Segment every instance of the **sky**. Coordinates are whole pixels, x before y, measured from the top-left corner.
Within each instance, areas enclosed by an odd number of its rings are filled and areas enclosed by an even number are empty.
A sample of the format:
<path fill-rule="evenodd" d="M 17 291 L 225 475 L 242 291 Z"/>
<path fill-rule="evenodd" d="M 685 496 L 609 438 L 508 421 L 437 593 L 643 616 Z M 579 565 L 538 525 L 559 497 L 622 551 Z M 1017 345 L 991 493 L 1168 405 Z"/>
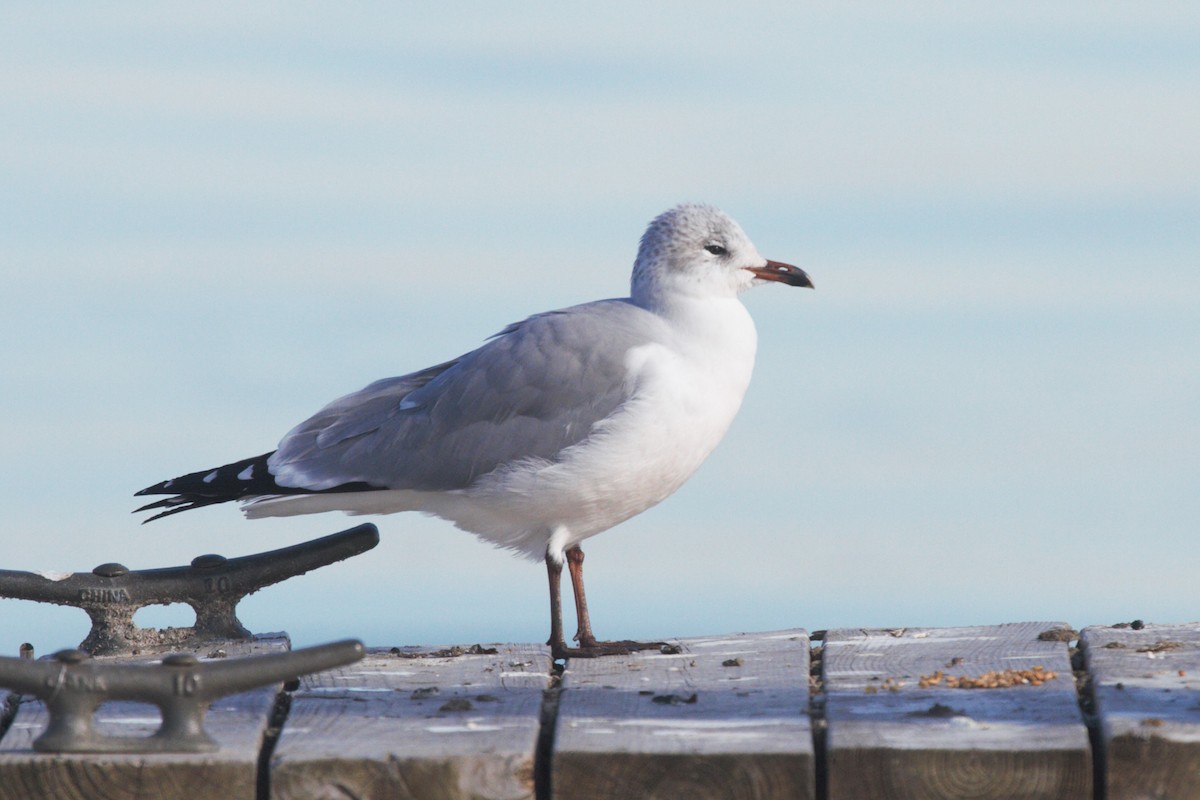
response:
<path fill-rule="evenodd" d="M 115 560 L 135 569 L 185 564 L 198 554 L 247 555 L 306 541 L 365 521 L 337 514 L 249 522 L 230 504 L 140 526 L 133 491 L 163 479 L 268 451 L 294 425 L 338 395 L 466 353 L 505 325 L 539 311 L 627 293 L 629 269 L 646 222 L 680 201 L 713 202 L 739 221 L 765 256 L 804 267 L 817 290 L 764 286 L 744 295 L 760 333 L 755 379 L 728 437 L 690 483 L 659 506 L 587 543 L 589 602 L 598 636 L 659 638 L 789 628 L 974 625 L 1033 619 L 1085 624 L 1195 621 L 1200 468 L 1200 11 L 1195 4 L 744 3 L 488 4 L 5 4 L 0 13 L 0 495 L 4 569 L 82 571 Z M 376 646 L 544 640 L 549 628 L 544 571 L 432 518 L 406 514 L 374 518 L 383 540 L 372 552 L 266 589 L 242 601 L 240 617 L 252 631 L 288 631 L 298 646 L 352 636 Z M 82 611 L 0 599 L 0 654 L 74 646 L 88 631 Z M 140 612 L 140 624 L 190 625 L 191 612 L 176 606 Z"/>

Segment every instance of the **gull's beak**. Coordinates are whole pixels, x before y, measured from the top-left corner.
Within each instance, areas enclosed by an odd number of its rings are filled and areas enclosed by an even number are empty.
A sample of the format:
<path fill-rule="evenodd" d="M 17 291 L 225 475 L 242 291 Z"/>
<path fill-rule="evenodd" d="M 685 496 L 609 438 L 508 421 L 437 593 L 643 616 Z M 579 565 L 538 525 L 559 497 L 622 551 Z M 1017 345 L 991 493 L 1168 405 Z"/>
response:
<path fill-rule="evenodd" d="M 765 265 L 760 267 L 750 267 L 746 269 L 760 279 L 784 283 L 790 286 L 813 288 L 813 284 L 807 274 L 802 270 L 792 265 L 771 260 L 767 260 Z"/>

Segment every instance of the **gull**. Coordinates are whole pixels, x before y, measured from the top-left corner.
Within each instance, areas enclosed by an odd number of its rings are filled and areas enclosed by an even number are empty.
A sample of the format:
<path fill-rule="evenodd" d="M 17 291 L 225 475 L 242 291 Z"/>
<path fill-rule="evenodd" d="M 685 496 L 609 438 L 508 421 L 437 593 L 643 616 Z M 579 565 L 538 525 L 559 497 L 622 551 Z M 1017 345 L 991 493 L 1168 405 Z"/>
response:
<path fill-rule="evenodd" d="M 203 506 L 237 500 L 248 519 L 340 510 L 351 514 L 383 514 L 413 510 L 439 517 L 496 545 L 545 563 L 550 587 L 551 631 L 548 643 L 555 659 L 621 654 L 661 646 L 660 642 L 600 641 L 593 634 L 584 588 L 582 542 L 659 503 L 678 489 L 717 446 L 731 424 L 750 381 L 758 341 L 753 321 L 738 296 L 751 286 L 769 283 L 812 288 L 808 274 L 793 265 L 765 259 L 734 220 L 714 206 L 684 203 L 654 218 L 642 237 L 632 272 L 630 297 L 596 301 L 536 315 L 507 327 L 476 350 L 427 369 L 382 380 L 335 400 L 287 433 L 274 451 L 158 483 L 135 494 L 170 495 L 136 510 L 161 510 L 145 522 Z M 571 578 L 578 627 L 572 647 L 564 639 L 560 587 L 564 562 Z"/>

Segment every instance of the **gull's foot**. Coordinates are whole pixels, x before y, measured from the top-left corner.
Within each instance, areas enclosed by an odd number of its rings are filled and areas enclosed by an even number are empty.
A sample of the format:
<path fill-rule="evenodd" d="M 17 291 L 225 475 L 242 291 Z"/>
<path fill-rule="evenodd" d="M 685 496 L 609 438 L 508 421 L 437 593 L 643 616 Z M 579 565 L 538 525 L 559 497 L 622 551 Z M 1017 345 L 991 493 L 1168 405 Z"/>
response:
<path fill-rule="evenodd" d="M 658 650 L 662 652 L 678 652 L 677 646 L 662 642 L 641 642 L 629 640 L 611 641 L 600 641 L 592 639 L 580 641 L 578 647 L 571 647 L 562 642 L 558 643 L 549 642 L 553 658 L 557 659 L 578 658 L 591 658 L 615 655 L 628 655 L 638 651 L 647 650 Z"/>

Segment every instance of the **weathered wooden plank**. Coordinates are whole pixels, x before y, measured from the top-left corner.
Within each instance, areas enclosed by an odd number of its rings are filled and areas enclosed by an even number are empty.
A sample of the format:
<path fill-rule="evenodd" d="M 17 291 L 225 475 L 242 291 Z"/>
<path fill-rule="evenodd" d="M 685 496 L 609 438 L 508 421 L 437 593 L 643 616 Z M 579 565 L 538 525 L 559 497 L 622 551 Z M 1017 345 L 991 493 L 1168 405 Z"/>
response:
<path fill-rule="evenodd" d="M 553 796 L 573 800 L 644 798 L 811 798 L 815 796 L 813 747 L 808 709 L 809 643 L 806 631 L 791 631 L 680 640 L 682 651 L 674 656 L 650 651 L 629 656 L 570 661 L 563 677 L 551 774 Z"/>
<path fill-rule="evenodd" d="M 376 649 L 356 665 L 305 678 L 296 693 L 271 763 L 270 786 L 274 798 L 348 797 L 433 799 L 438 798 L 534 798 L 534 761 L 544 692 L 550 685 L 551 661 L 547 647 L 536 645 L 498 645 L 489 653 L 413 658 L 414 651 L 395 652 Z"/>
<path fill-rule="evenodd" d="M 255 797 L 258 756 L 264 731 L 279 687 L 275 685 L 224 698 L 213 704 L 206 716 L 205 729 L 222 747 L 218 752 L 202 754 L 52 754 L 33 752 L 31 745 L 44 729 L 48 718 L 42 702 L 25 697 L 8 732 L 0 743 L 0 800 L 26 800 L 30 798 L 83 799 L 102 797 L 114 800 L 158 800 L 162 798 L 217 799 Z M 159 727 L 160 717 L 157 707 L 129 702 L 113 702 L 102 705 L 96 715 L 96 729 L 107 735 L 128 736 L 150 735 Z M 246 643 L 230 643 L 219 647 L 229 658 L 289 649 L 286 635 L 273 633 Z M 206 659 L 218 649 L 215 645 L 193 653 Z M 157 657 L 114 659 L 124 661 L 149 661 Z"/>
<path fill-rule="evenodd" d="M 1066 641 L 1038 639 L 1042 632 L 1067 628 L 1062 623 L 1036 622 L 965 628 L 874 630 L 847 629 L 828 631 L 821 657 L 826 704 L 828 798 L 911 798 L 915 800 L 1011 798 L 1059 800 L 1092 798 L 1092 766 L 1088 736 L 1078 705 Z M 983 679 L 986 684 L 1005 683 L 994 674 L 1037 667 L 1057 674 L 1039 685 L 1017 685 L 1006 688 L 949 688 L 958 678 Z"/>
<path fill-rule="evenodd" d="M 1085 628 L 1081 635 L 1081 644 L 1091 681 L 1104 749 L 1108 800 L 1163 798 L 1183 800 L 1200 798 L 1200 622 L 1177 625 L 1146 625 L 1140 629 L 1100 627 Z"/>

